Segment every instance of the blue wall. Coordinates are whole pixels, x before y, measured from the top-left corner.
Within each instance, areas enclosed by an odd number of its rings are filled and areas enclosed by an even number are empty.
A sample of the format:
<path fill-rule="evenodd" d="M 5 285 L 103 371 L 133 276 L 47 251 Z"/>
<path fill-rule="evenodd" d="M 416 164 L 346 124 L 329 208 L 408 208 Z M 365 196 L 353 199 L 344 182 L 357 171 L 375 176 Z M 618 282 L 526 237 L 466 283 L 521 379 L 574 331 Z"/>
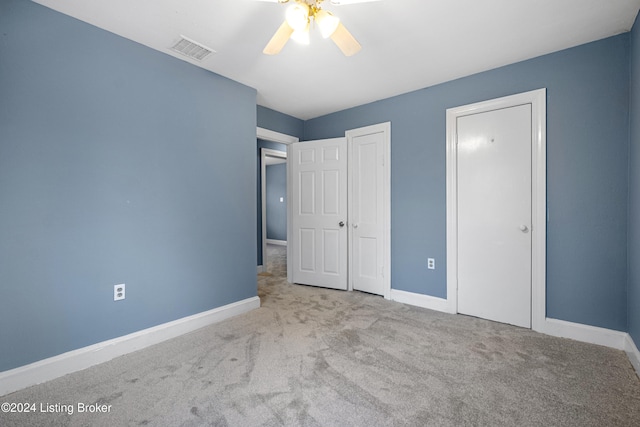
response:
<path fill-rule="evenodd" d="M 255 198 L 255 162 L 256 94 L 254 90 L 26 0 L 2 0 L 0 10 L 0 372 L 15 367 L 257 295 L 255 259 Z M 113 285 L 127 283 L 126 300 L 113 302 Z"/>
<path fill-rule="evenodd" d="M 304 121 L 277 111 L 272 110 L 266 107 L 261 106 L 257 106 L 257 126 L 274 131 L 302 139 L 304 132 Z"/>
<path fill-rule="evenodd" d="M 387 121 L 392 121 L 391 211 L 392 221 L 392 288 L 446 298 L 446 239 L 445 112 L 448 108 L 541 88 L 547 88 L 548 187 L 547 300 L 547 317 L 620 330 L 627 330 L 627 230 L 629 95 L 629 34 L 625 34 L 596 42 L 307 121 L 305 127 L 305 140 L 343 136 L 346 130 Z M 434 257 L 439 268 L 431 271 L 426 268 L 427 257 Z"/>
<path fill-rule="evenodd" d="M 270 165 L 266 167 L 266 193 L 267 239 L 282 240 L 287 241 L 287 216 L 286 204 L 287 200 L 286 171 L 286 163 L 282 163 L 275 165 Z M 283 202 L 279 201 L 282 196 Z"/>
<path fill-rule="evenodd" d="M 640 346 L 640 17 L 638 17 L 631 33 L 631 86 L 630 91 L 631 95 L 630 132 L 630 162 L 629 166 L 630 176 L 629 181 L 630 185 L 629 198 L 629 233 L 628 237 L 629 247 L 629 277 L 628 300 L 628 330 L 637 346 Z"/>

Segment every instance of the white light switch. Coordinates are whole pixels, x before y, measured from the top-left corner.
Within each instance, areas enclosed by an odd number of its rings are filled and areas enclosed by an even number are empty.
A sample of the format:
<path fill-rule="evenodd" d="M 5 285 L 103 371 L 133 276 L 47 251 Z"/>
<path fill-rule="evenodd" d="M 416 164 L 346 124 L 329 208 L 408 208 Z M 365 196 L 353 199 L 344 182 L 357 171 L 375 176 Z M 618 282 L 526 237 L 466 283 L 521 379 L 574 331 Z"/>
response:
<path fill-rule="evenodd" d="M 280 201 L 281 203 L 284 202 L 284 198 L 282 197 L 280 197 Z"/>

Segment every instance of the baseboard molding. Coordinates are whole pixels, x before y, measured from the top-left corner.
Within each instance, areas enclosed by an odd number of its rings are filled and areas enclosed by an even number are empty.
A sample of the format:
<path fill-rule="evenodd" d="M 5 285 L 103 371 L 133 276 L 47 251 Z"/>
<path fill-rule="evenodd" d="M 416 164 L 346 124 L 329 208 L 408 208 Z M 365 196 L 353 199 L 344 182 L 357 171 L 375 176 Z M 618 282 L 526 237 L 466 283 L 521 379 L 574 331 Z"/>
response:
<path fill-rule="evenodd" d="M 133 352 L 201 328 L 250 311 L 260 307 L 260 299 L 256 296 L 204 312 L 182 318 L 120 337 L 75 350 L 10 370 L 0 373 L 0 396 L 34 385 L 38 384 L 105 362 L 122 355 Z"/>
<path fill-rule="evenodd" d="M 259 274 L 265 271 L 265 267 L 262 265 L 258 265 L 257 268 L 257 274 Z"/>
<path fill-rule="evenodd" d="M 626 334 L 625 345 L 625 350 L 631 363 L 635 369 L 639 377 L 640 375 L 640 352 L 632 338 L 629 334 Z"/>
<path fill-rule="evenodd" d="M 547 318 L 543 328 L 542 333 L 558 337 L 573 339 L 579 341 L 610 347 L 620 350 L 624 350 L 627 333 L 618 331 L 555 319 Z"/>
<path fill-rule="evenodd" d="M 450 313 L 454 313 L 450 307 L 449 301 L 446 299 L 435 297 L 427 295 L 409 292 L 395 289 L 391 289 L 390 299 L 397 302 L 429 309 L 442 312 Z"/>
<path fill-rule="evenodd" d="M 266 243 L 269 244 L 284 246 L 287 246 L 287 242 L 288 241 L 284 240 L 266 239 Z"/>

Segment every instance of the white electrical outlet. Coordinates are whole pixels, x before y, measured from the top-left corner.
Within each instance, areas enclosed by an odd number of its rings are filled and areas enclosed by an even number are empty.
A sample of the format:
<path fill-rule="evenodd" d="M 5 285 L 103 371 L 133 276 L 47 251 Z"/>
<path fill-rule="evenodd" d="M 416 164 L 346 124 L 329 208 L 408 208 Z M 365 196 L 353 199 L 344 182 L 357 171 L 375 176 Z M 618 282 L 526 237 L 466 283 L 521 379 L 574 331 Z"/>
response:
<path fill-rule="evenodd" d="M 119 285 L 114 285 L 114 301 L 123 300 L 125 299 L 125 284 L 117 284 Z"/>
<path fill-rule="evenodd" d="M 427 265 L 428 269 L 435 269 L 435 259 L 433 258 L 428 258 L 428 262 Z"/>

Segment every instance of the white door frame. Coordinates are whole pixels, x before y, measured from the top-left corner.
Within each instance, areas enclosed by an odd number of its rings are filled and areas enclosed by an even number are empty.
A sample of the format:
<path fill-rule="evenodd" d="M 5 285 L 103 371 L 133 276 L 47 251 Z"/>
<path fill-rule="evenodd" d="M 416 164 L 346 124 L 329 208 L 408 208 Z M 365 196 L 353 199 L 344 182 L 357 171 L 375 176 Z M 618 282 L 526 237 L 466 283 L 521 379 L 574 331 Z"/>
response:
<path fill-rule="evenodd" d="M 352 141 L 354 137 L 375 133 L 384 133 L 383 144 L 383 201 L 383 262 L 384 264 L 382 274 L 384 279 L 383 286 L 383 297 L 386 299 L 391 299 L 391 253 L 390 249 L 391 235 L 391 188 L 390 184 L 391 172 L 391 122 L 386 122 L 360 128 L 349 130 L 345 133 L 347 140 L 349 157 L 352 155 Z M 349 261 L 353 260 L 353 229 L 351 226 L 351 218 L 350 216 L 348 222 L 349 230 L 348 245 Z M 347 165 L 348 187 L 352 191 L 353 175 L 353 169 L 352 164 L 349 160 Z M 348 271 L 348 290 L 352 292 L 353 286 L 352 265 L 350 261 Z M 353 199 L 349 196 L 348 200 L 349 212 L 351 216 Z"/>
<path fill-rule="evenodd" d="M 531 311 L 532 315 L 531 324 L 533 330 L 542 332 L 545 326 L 546 312 L 546 88 L 454 108 L 446 110 L 447 143 L 446 148 L 446 214 L 447 232 L 447 305 L 450 313 L 457 313 L 457 288 L 458 254 L 457 240 L 457 118 L 463 116 L 531 103 L 532 109 L 532 270 Z"/>
<path fill-rule="evenodd" d="M 265 156 L 287 158 L 287 152 L 263 148 L 262 147 L 260 160 L 261 170 L 261 204 L 262 234 L 261 238 L 262 256 L 262 266 L 258 267 L 258 273 L 260 273 L 260 267 L 265 268 L 267 263 L 266 240 L 266 171 Z M 299 141 L 299 138 L 289 135 L 269 130 L 261 127 L 257 127 L 256 135 L 258 139 L 275 142 L 287 145 Z M 287 225 L 289 222 L 289 201 L 290 197 L 289 192 L 288 167 L 287 168 Z"/>

